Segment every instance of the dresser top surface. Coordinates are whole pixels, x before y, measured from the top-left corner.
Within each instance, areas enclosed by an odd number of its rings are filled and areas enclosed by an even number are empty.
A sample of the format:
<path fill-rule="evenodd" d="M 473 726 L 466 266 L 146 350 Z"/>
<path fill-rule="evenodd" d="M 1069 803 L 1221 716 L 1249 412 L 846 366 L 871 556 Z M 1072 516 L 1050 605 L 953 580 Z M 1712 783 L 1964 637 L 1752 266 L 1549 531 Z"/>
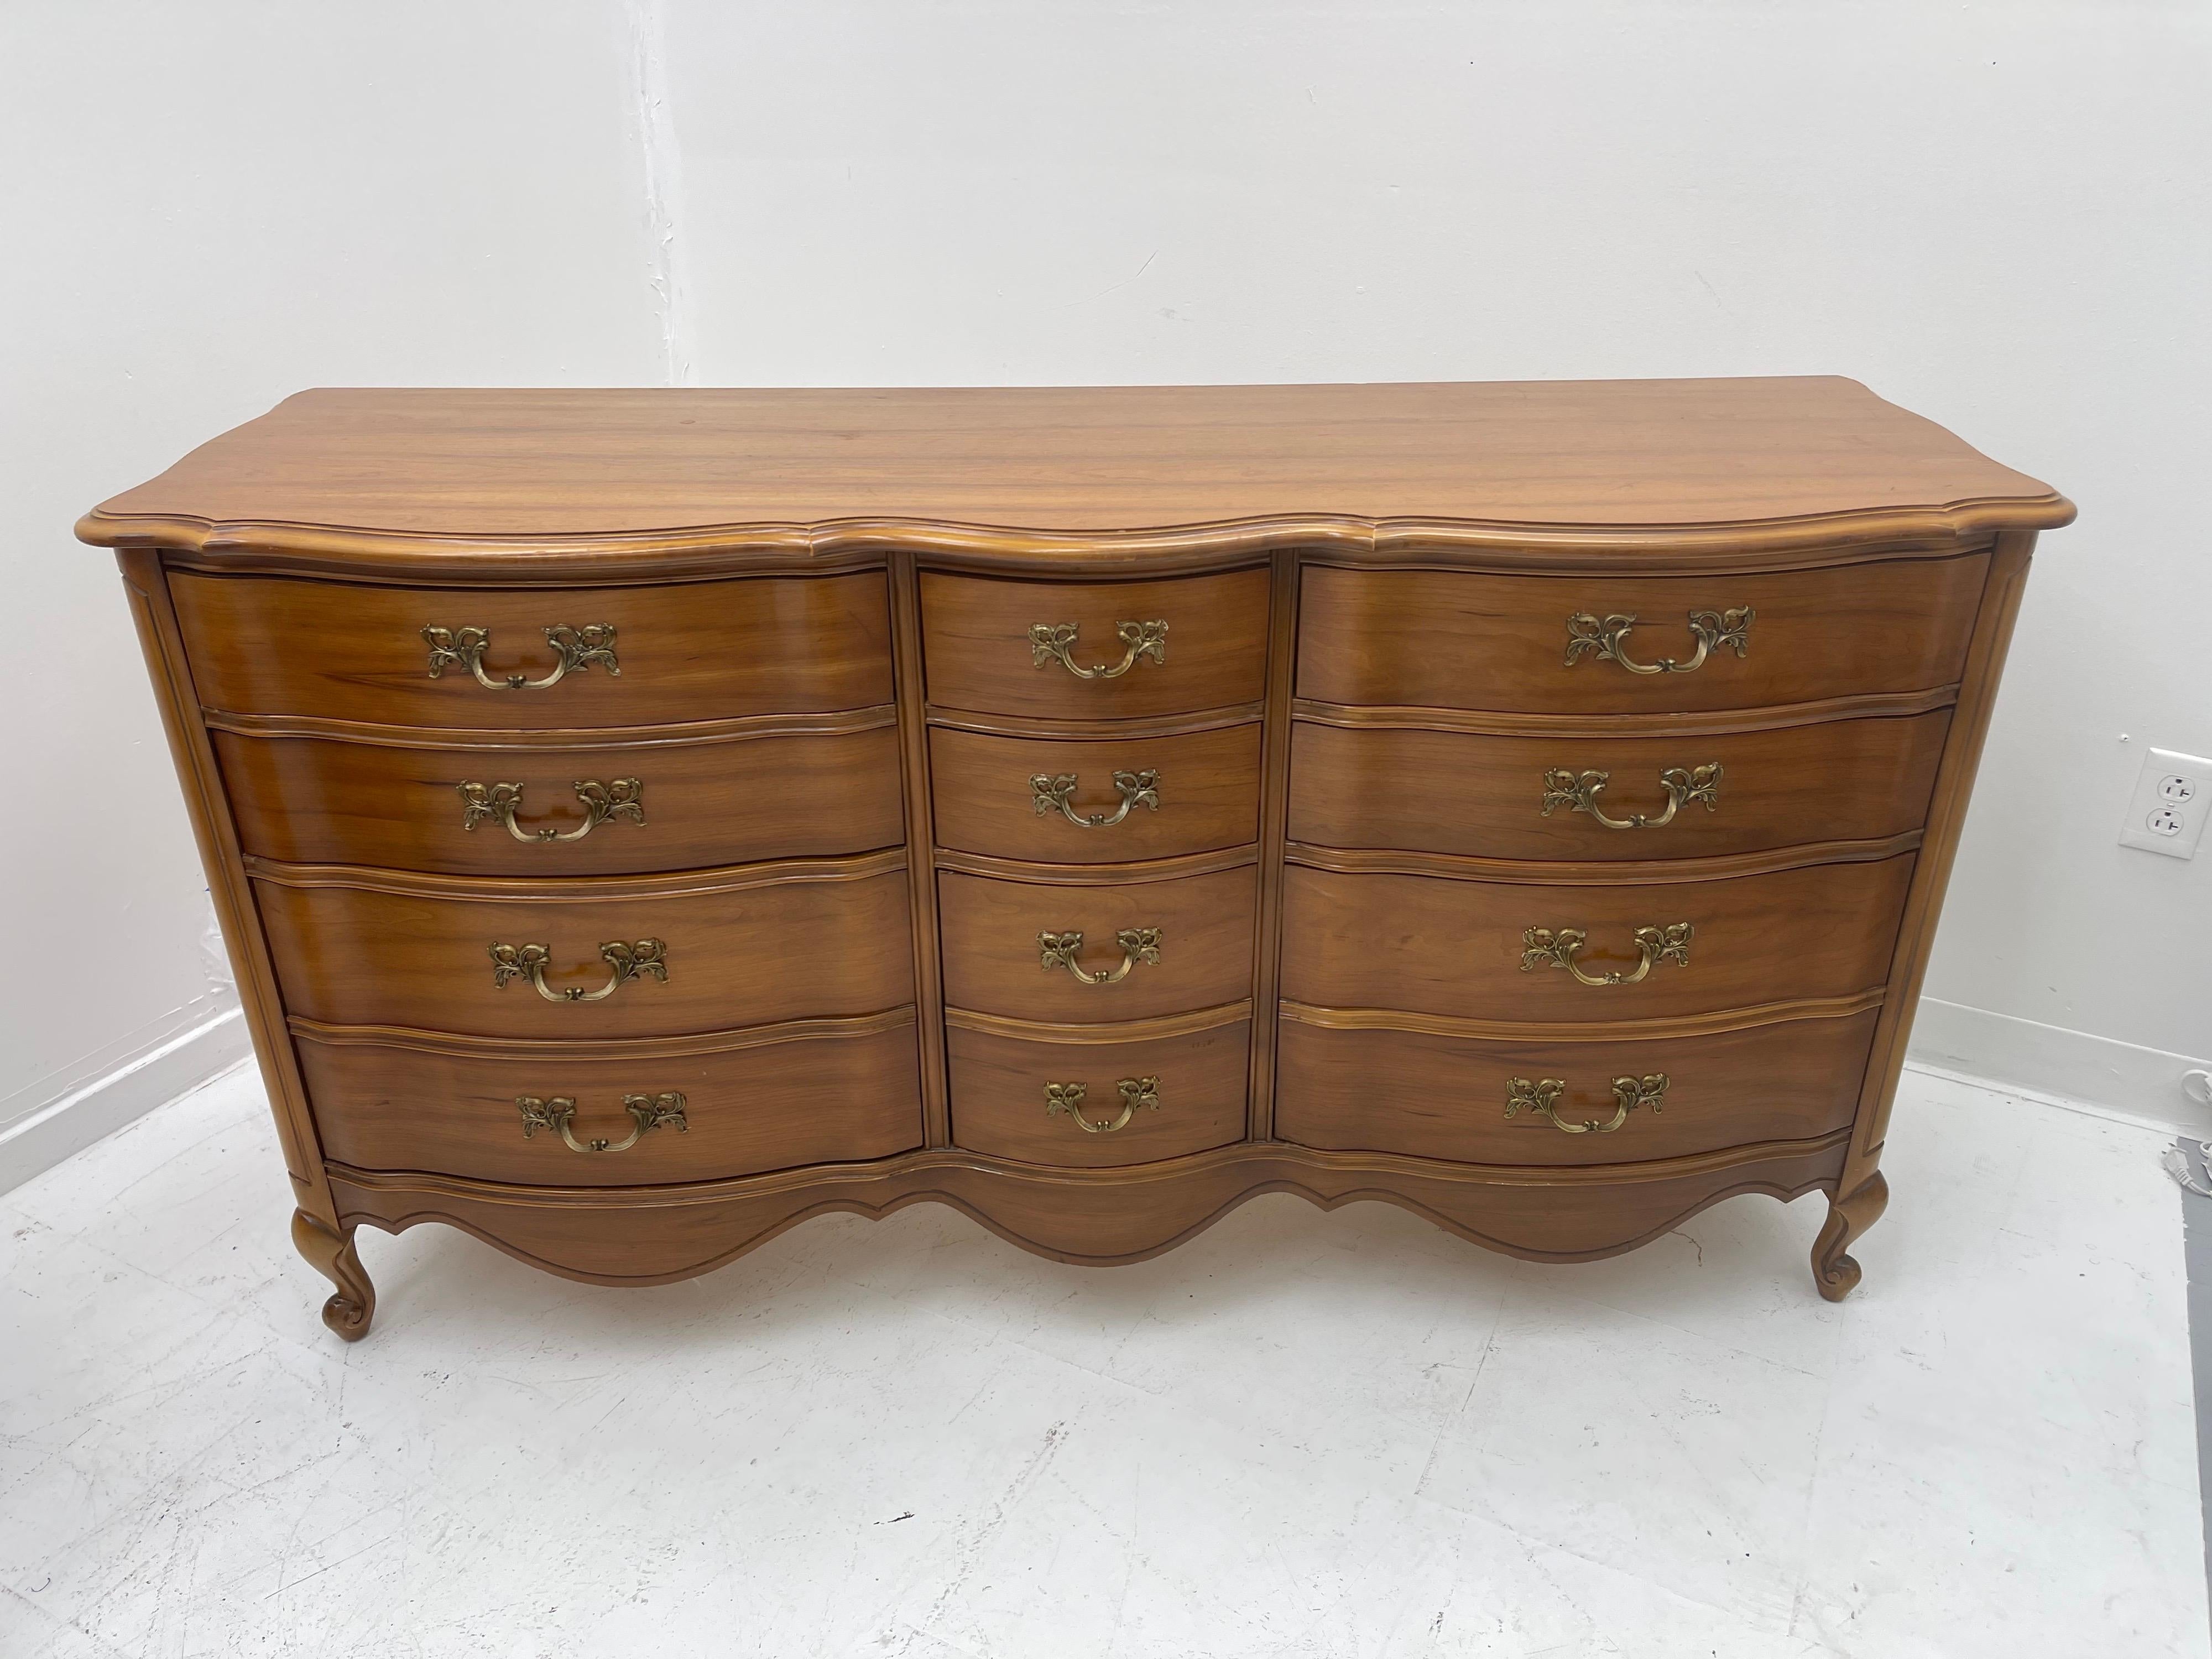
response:
<path fill-rule="evenodd" d="M 1619 381 L 1064 388 L 753 389 L 324 389 L 301 392 L 93 511 L 78 528 L 87 540 L 197 547 L 255 526 L 301 526 L 391 538 L 590 538 L 603 542 L 720 528 L 797 530 L 868 520 L 1073 535 L 1293 519 L 1644 531 L 1838 519 L 1972 531 L 2063 524 L 2073 510 L 2045 483 L 1993 462 L 1943 428 L 1838 377 Z"/>

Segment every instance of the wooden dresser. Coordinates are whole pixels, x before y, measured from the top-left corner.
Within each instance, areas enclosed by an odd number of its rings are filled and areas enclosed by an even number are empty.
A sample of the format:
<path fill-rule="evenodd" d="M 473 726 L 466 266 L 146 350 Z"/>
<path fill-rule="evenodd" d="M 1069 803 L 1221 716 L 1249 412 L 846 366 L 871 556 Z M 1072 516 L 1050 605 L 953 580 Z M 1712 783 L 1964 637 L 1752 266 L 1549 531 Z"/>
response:
<path fill-rule="evenodd" d="M 1859 1279 L 1847 1248 L 1887 1201 L 1878 1164 L 1907 1032 L 2035 533 L 2071 520 L 2067 501 L 1846 380 L 909 391 L 319 391 L 299 395 L 85 517 L 79 535 L 117 549 L 282 1135 L 300 1250 L 337 1285 L 325 1322 L 359 1338 L 374 1309 L 355 1231 L 443 1220 L 545 1269 L 598 1283 L 653 1284 L 704 1272 L 812 1214 L 945 1201 L 1022 1247 L 1071 1262 L 1121 1263 L 1166 1249 L 1259 1192 L 1396 1202 L 1481 1245 L 1548 1261 L 1626 1250 L 1731 1194 L 1828 1194 L 1813 1273 L 1832 1299 Z"/>

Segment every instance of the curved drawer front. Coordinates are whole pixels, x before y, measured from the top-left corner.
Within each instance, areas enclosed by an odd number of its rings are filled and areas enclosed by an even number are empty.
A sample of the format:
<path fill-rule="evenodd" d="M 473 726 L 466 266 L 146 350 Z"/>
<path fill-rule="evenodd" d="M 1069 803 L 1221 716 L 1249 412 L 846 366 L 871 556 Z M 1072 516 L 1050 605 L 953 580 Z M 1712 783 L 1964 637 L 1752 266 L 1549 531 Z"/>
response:
<path fill-rule="evenodd" d="M 1293 1010 L 1280 1029 L 1276 1133 L 1285 1140 L 1323 1149 L 1373 1151 L 1472 1163 L 1538 1165 L 1621 1164 L 1714 1151 L 1767 1140 L 1808 1139 L 1847 1127 L 1851 1121 L 1878 1012 L 1787 1022 L 1700 1036 L 1607 1042 L 1491 1042 L 1396 1030 L 1329 1028 L 1301 1021 Z"/>
<path fill-rule="evenodd" d="M 1928 690 L 1958 681 L 1987 565 L 1986 554 L 1758 574 L 1650 578 L 1631 574 L 1569 578 L 1316 568 L 1305 572 L 1301 599 L 1297 695 L 1334 703 L 1581 714 L 1710 710 Z M 1693 618 L 1716 641 L 1700 653 Z M 1609 627 L 1613 618 L 1634 618 L 1625 632 Z M 1686 671 L 1639 672 L 1667 662 Z"/>
<path fill-rule="evenodd" d="M 1043 1028 L 1018 1037 L 951 1024 L 947 1033 L 952 1132 L 956 1145 L 976 1152 L 1040 1164 L 1074 1167 L 1107 1167 L 1157 1161 L 1239 1140 L 1245 1131 L 1249 1024 L 1241 1015 L 1230 1022 L 1178 1035 L 1127 1039 L 1104 1027 L 1077 1042 Z"/>
<path fill-rule="evenodd" d="M 1246 866 L 1200 875 L 1103 885 L 1009 882 L 945 871 L 939 877 L 946 1002 L 954 1007 L 1028 1019 L 1069 1023 L 1109 1022 L 1201 1010 L 1239 1001 L 1251 994 L 1257 871 Z"/>
<path fill-rule="evenodd" d="M 322 1024 L 393 1026 L 494 1036 L 572 1040 L 672 1035 L 799 1019 L 871 1014 L 913 1002 L 913 954 L 903 870 L 853 878 L 786 880 L 733 888 L 625 892 L 614 882 L 578 887 L 576 896 L 501 897 L 493 884 L 453 884 L 457 890 L 376 890 L 359 885 L 290 885 L 258 875 L 254 887 L 290 1012 Z M 555 997 L 580 993 L 590 1000 L 550 1000 L 533 982 L 528 953 L 533 945 L 544 951 L 538 975 Z"/>
<path fill-rule="evenodd" d="M 1261 727 L 1250 724 L 1173 736 L 1076 741 L 997 737 L 939 727 L 929 734 L 936 836 L 940 845 L 978 854 L 1054 864 L 1115 863 L 1164 858 L 1246 845 L 1258 837 Z"/>
<path fill-rule="evenodd" d="M 708 1180 L 805 1165 L 883 1158 L 921 1146 L 922 1134 L 915 1028 L 911 1010 L 895 1017 L 764 1041 L 763 1033 L 630 1044 L 478 1045 L 429 1036 L 410 1044 L 351 1041 L 351 1033 L 295 1034 L 325 1156 L 357 1169 L 413 1170 L 536 1185 L 629 1186 Z"/>
<path fill-rule="evenodd" d="M 1873 862 L 1821 865 L 1723 880 L 1575 886 L 1461 880 L 1401 874 L 1347 873 L 1296 866 L 1286 869 L 1282 982 L 1285 998 L 1323 1007 L 1380 1009 L 1504 1021 L 1600 1023 L 1680 1016 L 1813 999 L 1849 998 L 1884 983 L 1913 859 L 1910 854 Z M 1634 983 L 1584 984 L 1576 969 L 1590 977 L 1641 973 Z M 1570 951 L 1562 937 L 1571 931 L 1587 936 L 1581 948 Z"/>
<path fill-rule="evenodd" d="M 1640 860 L 1747 853 L 1811 842 L 1891 838 L 1922 826 L 1949 720 L 1948 709 L 1911 717 L 1852 720 L 1717 736 L 1519 738 L 1399 727 L 1296 723 L 1292 743 L 1290 839 L 1310 844 L 1540 860 Z"/>
<path fill-rule="evenodd" d="M 1264 695 L 1268 631 L 1269 572 L 1262 568 L 1205 576 L 1147 581 L 1098 583 L 1030 582 L 933 574 L 921 577 L 921 596 L 929 701 L 937 707 L 1051 718 L 1125 717 L 1191 712 L 1256 702 Z"/>
<path fill-rule="evenodd" d="M 880 572 L 823 577 L 776 577 L 667 586 L 551 590 L 380 587 L 277 578 L 173 574 L 171 583 L 200 702 L 210 708 L 398 725 L 490 730 L 605 727 L 872 708 L 893 701 L 887 588 Z"/>
<path fill-rule="evenodd" d="M 896 732 L 886 710 L 882 725 L 850 732 L 749 737 L 718 742 L 554 747 L 533 744 L 419 746 L 212 732 L 245 851 L 281 861 L 364 865 L 455 874 L 507 876 L 609 874 L 702 868 L 786 858 L 835 856 L 897 845 L 903 836 Z"/>

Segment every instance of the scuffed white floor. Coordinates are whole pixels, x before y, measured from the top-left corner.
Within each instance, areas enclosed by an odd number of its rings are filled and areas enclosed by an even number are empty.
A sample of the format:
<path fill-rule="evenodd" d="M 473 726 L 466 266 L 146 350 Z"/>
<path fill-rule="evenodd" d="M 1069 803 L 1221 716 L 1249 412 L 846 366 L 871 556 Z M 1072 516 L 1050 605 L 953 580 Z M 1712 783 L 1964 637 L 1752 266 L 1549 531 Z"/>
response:
<path fill-rule="evenodd" d="M 284 1183 L 255 1079 L 234 1074 L 0 1200 L 0 1652 L 12 1659 L 189 1656 L 868 1656 L 1284 1659 L 1287 1656 L 2148 1656 L 2209 1651 L 2179 1208 L 2153 1133 L 1908 1073 L 1887 1161 L 1894 1200 L 1859 1252 L 1867 1280 L 1840 1308 L 1815 1297 L 1804 1261 L 1822 1206 L 1737 1198 L 1629 1258 L 1542 1268 L 1488 1255 L 1379 1205 L 1323 1215 L 1286 1196 L 1259 1200 L 1178 1253 L 1134 1268 L 1084 1271 L 1033 1259 L 942 1209 L 813 1222 L 708 1279 L 659 1290 L 611 1291 L 540 1276 L 445 1228 L 362 1240 L 382 1300 L 374 1334 L 349 1348 L 314 1317 L 327 1285 L 289 1253 Z"/>

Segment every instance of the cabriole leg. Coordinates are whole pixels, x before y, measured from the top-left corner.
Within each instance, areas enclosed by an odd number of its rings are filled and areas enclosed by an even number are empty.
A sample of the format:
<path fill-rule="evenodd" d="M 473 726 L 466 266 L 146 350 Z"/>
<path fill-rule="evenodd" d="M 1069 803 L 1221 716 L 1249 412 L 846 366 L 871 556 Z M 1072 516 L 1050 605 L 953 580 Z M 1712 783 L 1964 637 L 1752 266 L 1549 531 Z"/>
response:
<path fill-rule="evenodd" d="M 1881 1216 L 1889 1198 L 1884 1178 L 1878 1171 L 1869 1175 L 1847 1194 L 1831 1198 L 1828 1216 L 1812 1250 L 1812 1267 L 1820 1294 L 1831 1302 L 1843 1299 L 1861 1282 L 1862 1268 L 1845 1249 Z"/>
<path fill-rule="evenodd" d="M 292 1239 L 301 1255 L 336 1285 L 337 1292 L 326 1300 L 322 1310 L 323 1322 L 330 1329 L 348 1341 L 358 1340 L 368 1334 L 376 1303 L 374 1288 L 360 1261 L 350 1230 L 342 1234 L 308 1212 L 295 1210 L 292 1223 Z"/>

